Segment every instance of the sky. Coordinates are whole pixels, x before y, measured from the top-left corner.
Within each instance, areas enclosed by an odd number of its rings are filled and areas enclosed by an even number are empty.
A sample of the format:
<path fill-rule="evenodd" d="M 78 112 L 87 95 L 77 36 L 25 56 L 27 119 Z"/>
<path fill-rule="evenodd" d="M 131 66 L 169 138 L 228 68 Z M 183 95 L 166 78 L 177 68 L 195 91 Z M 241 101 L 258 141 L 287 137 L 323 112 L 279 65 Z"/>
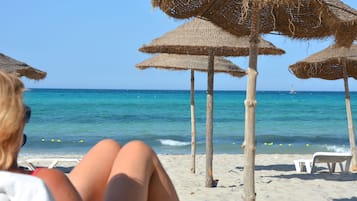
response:
<path fill-rule="evenodd" d="M 2 2 L 0 9 L 1 28 L 0 37 L 0 52 L 15 59 L 26 63 L 47 73 L 47 77 L 43 80 L 37 81 L 22 78 L 27 88 L 121 89 L 155 89 L 190 90 L 190 71 L 171 71 L 154 69 L 142 70 L 137 69 L 135 65 L 153 56 L 149 54 L 137 51 L 140 47 L 185 23 L 188 20 L 181 20 L 170 17 L 157 8 L 153 8 L 150 0 L 123 1 L 113 0 L 104 0 L 100 1 L 90 0 L 63 0 L 59 1 L 51 0 L 40 0 L 28 1 L 13 0 Z M 310 79 L 304 80 L 296 78 L 293 74 L 288 71 L 288 66 L 297 62 L 316 52 L 320 51 L 333 44 L 333 37 L 322 40 L 301 41 L 275 35 L 267 34 L 262 37 L 271 42 L 276 46 L 287 51 L 283 56 L 258 56 L 258 67 L 257 90 L 262 91 L 268 90 L 289 91 L 292 87 L 297 91 L 344 91 L 343 80 L 330 81 L 318 79 Z M 216 73 L 214 80 L 214 90 L 246 90 L 247 78 L 236 78 L 226 74 Z M 195 73 L 195 86 L 196 90 L 207 90 L 207 73 Z M 230 60 L 246 70 L 249 61 L 248 57 L 229 57 Z M 357 10 L 357 0 L 344 0 L 342 1 Z M 350 78 L 349 87 L 351 91 L 357 91 L 357 82 Z"/>

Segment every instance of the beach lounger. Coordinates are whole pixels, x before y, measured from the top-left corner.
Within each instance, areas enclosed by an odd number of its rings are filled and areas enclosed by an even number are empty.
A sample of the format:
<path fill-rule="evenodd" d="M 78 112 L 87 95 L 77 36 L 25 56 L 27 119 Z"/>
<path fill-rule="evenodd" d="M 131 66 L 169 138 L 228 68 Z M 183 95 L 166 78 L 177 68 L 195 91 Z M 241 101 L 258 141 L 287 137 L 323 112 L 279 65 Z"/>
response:
<path fill-rule="evenodd" d="M 22 201 L 26 200 L 27 201 L 53 201 L 55 200 L 52 195 L 48 188 L 42 180 L 36 177 L 28 175 L 4 171 L 0 171 L 0 201 Z"/>
<path fill-rule="evenodd" d="M 34 170 L 40 165 L 49 168 L 54 168 L 58 166 L 60 164 L 69 163 L 74 164 L 74 166 L 81 160 L 77 158 L 34 158 L 32 159 L 27 159 L 19 162 L 19 165 L 33 171 Z"/>
<path fill-rule="evenodd" d="M 326 163 L 328 167 L 330 173 L 336 172 L 335 171 L 336 162 L 337 163 L 339 163 L 341 171 L 342 172 L 347 173 L 349 170 L 352 156 L 351 153 L 346 153 L 326 152 L 316 152 L 315 154 L 314 152 L 312 159 L 304 159 L 294 160 L 295 167 L 297 172 L 301 172 L 305 171 L 309 173 L 313 173 L 315 168 L 315 164 L 318 163 Z M 342 164 L 344 163 L 345 165 Z"/>

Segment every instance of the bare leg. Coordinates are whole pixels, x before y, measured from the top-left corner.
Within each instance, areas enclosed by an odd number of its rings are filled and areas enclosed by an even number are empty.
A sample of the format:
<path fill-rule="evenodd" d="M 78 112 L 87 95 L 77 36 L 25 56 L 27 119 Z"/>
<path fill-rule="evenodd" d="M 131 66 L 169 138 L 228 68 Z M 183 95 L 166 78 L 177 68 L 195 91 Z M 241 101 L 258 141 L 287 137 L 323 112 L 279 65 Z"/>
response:
<path fill-rule="evenodd" d="M 80 162 L 69 174 L 69 178 L 81 196 L 84 201 L 95 200 L 102 200 L 107 184 L 110 173 L 115 159 L 120 150 L 120 145 L 116 141 L 107 139 L 109 140 L 102 140 L 91 149 L 84 157 Z"/>
<path fill-rule="evenodd" d="M 156 155 L 151 148 L 142 142 L 138 141 L 132 141 L 125 145 L 120 151 L 114 163 L 110 177 L 112 178 L 109 183 L 104 200 L 126 200 L 139 201 L 154 200 L 177 201 L 178 197 L 173 185 Z"/>

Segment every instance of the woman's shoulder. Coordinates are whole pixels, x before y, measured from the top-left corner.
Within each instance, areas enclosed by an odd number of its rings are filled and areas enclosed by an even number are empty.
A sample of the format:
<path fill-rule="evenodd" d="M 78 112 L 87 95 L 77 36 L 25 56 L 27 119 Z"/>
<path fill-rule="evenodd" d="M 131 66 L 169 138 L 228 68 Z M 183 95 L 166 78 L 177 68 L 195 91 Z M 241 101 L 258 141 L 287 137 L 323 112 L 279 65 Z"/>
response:
<path fill-rule="evenodd" d="M 68 179 L 64 172 L 54 168 L 53 169 L 45 168 L 39 168 L 41 169 L 36 169 L 36 173 L 32 175 L 41 178 L 50 188 L 53 187 L 64 184 L 64 183 L 68 183 Z"/>
<path fill-rule="evenodd" d="M 32 175 L 38 177 L 42 179 L 47 183 L 46 181 L 50 181 L 52 180 L 56 181 L 64 179 L 68 180 L 67 179 L 67 177 L 64 172 L 63 172 L 59 170 L 54 168 L 55 169 L 43 168 L 39 168 L 35 170 Z"/>
<path fill-rule="evenodd" d="M 36 172 L 38 173 L 34 176 L 38 177 L 44 181 L 51 191 L 56 199 L 57 200 L 81 200 L 81 198 L 79 194 L 73 185 L 70 181 L 65 173 L 60 170 L 53 168 L 54 169 L 42 168 Z"/>

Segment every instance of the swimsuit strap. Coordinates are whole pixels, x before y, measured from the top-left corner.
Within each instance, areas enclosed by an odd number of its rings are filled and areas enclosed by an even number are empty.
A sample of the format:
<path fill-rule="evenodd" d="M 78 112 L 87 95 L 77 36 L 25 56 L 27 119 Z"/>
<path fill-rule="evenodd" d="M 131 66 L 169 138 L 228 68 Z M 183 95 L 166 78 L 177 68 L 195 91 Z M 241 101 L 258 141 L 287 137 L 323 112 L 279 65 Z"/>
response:
<path fill-rule="evenodd" d="M 43 168 L 37 168 L 30 174 L 33 176 L 34 176 Z"/>

